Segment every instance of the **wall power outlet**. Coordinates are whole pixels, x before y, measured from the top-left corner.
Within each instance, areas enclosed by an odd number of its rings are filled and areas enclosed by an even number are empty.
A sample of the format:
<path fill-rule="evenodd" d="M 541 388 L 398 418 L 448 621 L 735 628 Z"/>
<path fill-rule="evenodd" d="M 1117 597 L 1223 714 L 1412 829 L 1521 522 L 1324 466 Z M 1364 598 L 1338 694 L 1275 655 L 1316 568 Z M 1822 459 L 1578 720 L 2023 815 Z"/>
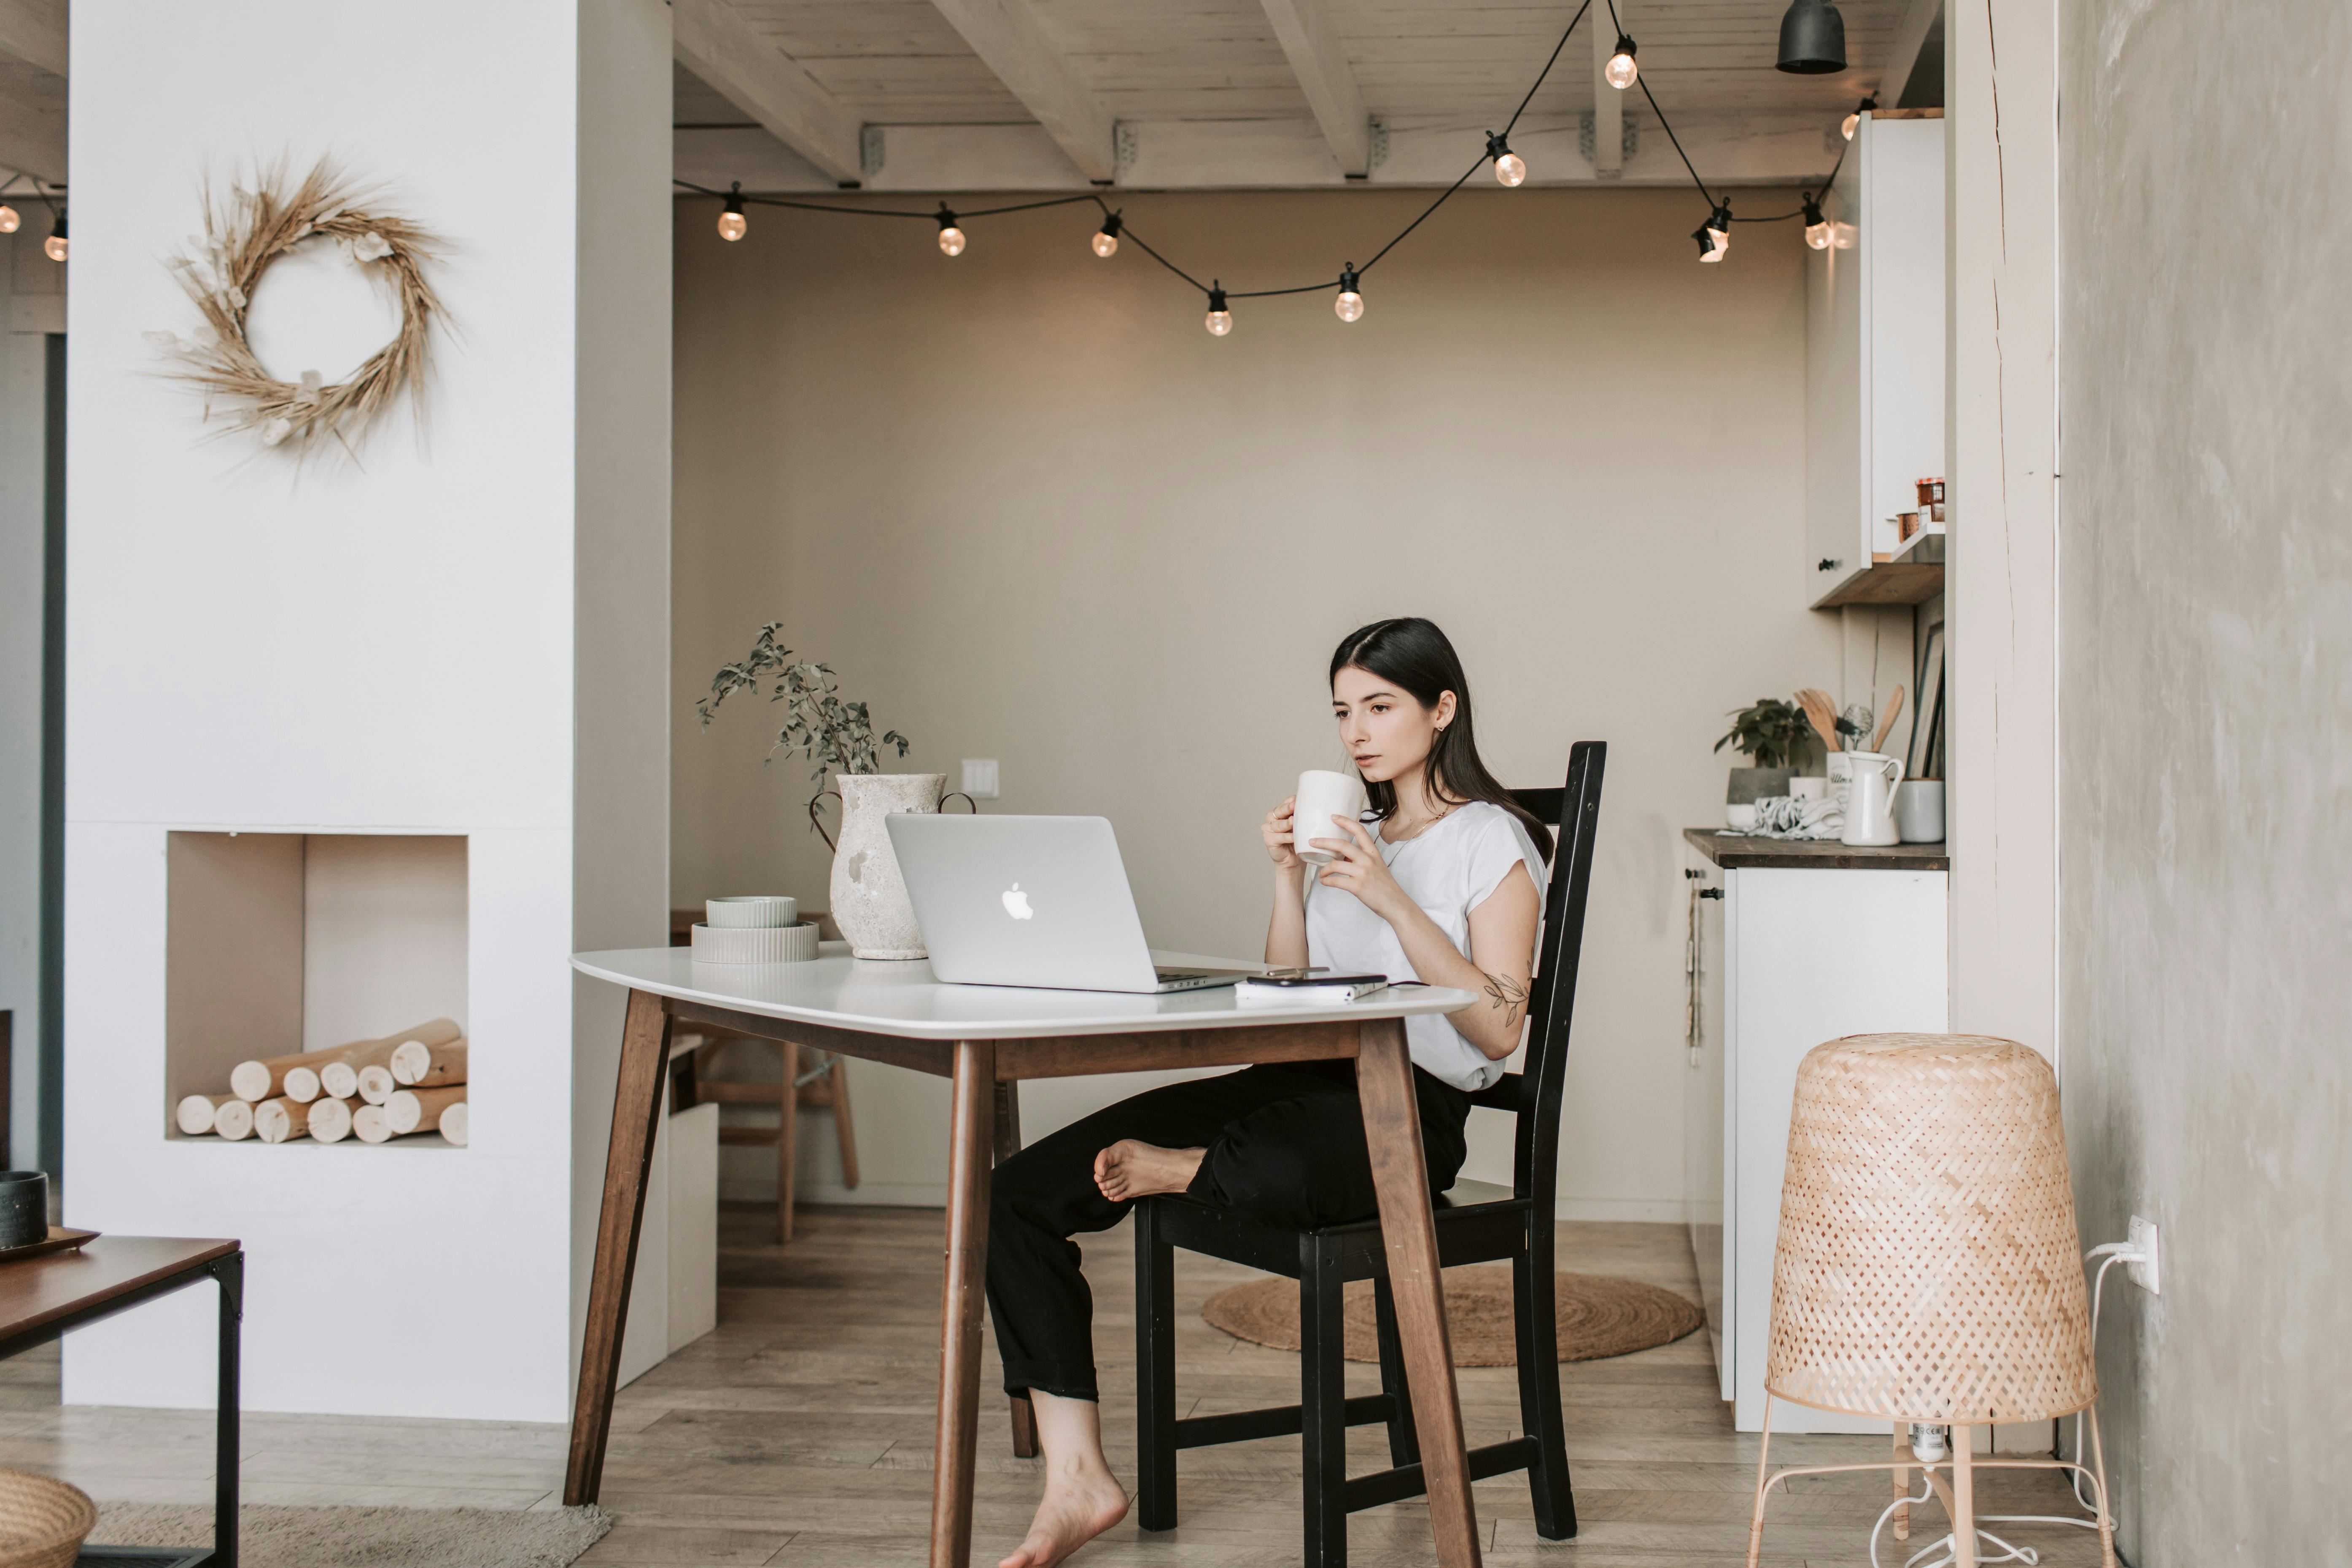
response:
<path fill-rule="evenodd" d="M 2144 1253 L 2146 1261 L 2126 1262 L 2126 1276 L 2135 1283 L 2152 1294 L 2160 1295 L 2159 1254 L 2159 1228 L 2151 1221 L 2134 1215 L 2129 1220 L 2127 1240 L 2131 1246 Z"/>

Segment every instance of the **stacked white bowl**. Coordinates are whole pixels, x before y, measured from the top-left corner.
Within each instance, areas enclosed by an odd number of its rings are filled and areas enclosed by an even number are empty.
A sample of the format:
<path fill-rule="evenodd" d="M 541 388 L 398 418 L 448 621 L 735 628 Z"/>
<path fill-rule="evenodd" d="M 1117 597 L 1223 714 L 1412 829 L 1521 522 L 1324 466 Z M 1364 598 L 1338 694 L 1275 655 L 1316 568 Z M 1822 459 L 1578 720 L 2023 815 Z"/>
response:
<path fill-rule="evenodd" d="M 692 927 L 692 958 L 695 963 L 767 963 L 809 961 L 818 956 L 818 934 L 815 923 L 797 921 L 797 900 L 786 896 L 748 895 L 710 899 L 706 901 L 707 921 Z"/>

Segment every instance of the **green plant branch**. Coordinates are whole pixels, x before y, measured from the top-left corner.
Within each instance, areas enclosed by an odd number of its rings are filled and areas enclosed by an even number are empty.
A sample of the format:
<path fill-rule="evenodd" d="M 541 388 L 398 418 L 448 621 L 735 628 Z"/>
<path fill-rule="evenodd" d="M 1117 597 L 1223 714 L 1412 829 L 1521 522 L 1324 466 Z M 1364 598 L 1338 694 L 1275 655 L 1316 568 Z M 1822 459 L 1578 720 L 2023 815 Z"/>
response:
<path fill-rule="evenodd" d="M 785 719 L 768 760 L 779 752 L 807 757 L 813 764 L 812 778 L 821 782 L 828 772 L 866 775 L 880 772 L 880 746 L 895 746 L 897 757 L 906 756 L 911 742 L 895 730 L 883 732 L 877 744 L 867 703 L 843 701 L 829 665 L 793 658 L 793 650 L 777 646 L 775 636 L 782 622 L 763 625 L 751 650 L 741 660 L 723 666 L 713 678 L 709 694 L 697 704 L 704 729 L 727 698 L 739 691 L 757 691 L 772 680 L 767 700 L 785 705 Z"/>

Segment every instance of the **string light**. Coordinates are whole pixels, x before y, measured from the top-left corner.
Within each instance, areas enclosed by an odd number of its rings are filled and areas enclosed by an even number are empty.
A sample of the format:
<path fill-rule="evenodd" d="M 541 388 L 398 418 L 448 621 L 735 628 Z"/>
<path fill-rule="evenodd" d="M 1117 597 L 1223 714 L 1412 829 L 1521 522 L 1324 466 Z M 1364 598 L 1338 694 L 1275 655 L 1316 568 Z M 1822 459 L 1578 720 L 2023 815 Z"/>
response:
<path fill-rule="evenodd" d="M 0 234 L 14 233 L 21 226 L 21 216 L 14 206 L 0 202 Z"/>
<path fill-rule="evenodd" d="M 1528 172 L 1524 160 L 1509 149 L 1506 135 L 1489 132 L 1486 143 L 1486 157 L 1493 161 L 1496 175 L 1500 184 L 1507 187 L 1517 187 L 1524 182 Z"/>
<path fill-rule="evenodd" d="M 1129 229 L 1098 195 L 1090 193 L 974 210 L 962 216 L 986 216 L 1091 202 L 1103 216 L 1090 240 L 1096 255 L 1108 258 L 1116 253 L 1123 237 L 1135 243 L 1150 259 L 1207 298 L 1204 328 L 1217 337 L 1233 330 L 1229 300 L 1322 292 L 1329 282 L 1228 293 L 1218 280 L 1205 285 Z M 1483 166 L 1490 164 L 1507 188 L 1525 181 L 1527 163 L 1508 147 L 1507 138 L 1552 69 L 1592 0 L 1582 0 L 1546 62 L 1501 132 L 1488 132 L 1486 152 L 1363 265 L 1366 272 L 1422 225 Z M 1733 217 L 1727 203 L 1707 188 L 1634 61 L 1635 45 L 1620 25 L 1616 52 L 1604 68 L 1604 77 L 1620 91 L 1638 85 L 1697 189 L 1709 201 L 1710 216 L 1693 234 L 1703 263 L 1719 262 L 1727 251 Z M 728 215 L 739 216 L 746 204 L 866 217 L 935 220 L 941 251 L 951 258 L 961 253 L 968 242 L 957 214 L 941 201 L 936 214 L 799 200 L 780 196 L 742 196 L 739 183 L 725 194 L 681 179 L 672 183 L 683 189 L 725 200 Z M 1852 247 L 1853 226 L 1825 220 L 1819 205 L 1843 167 L 1843 152 L 1817 190 L 1802 197 L 1802 210 L 1738 221 L 1769 223 L 1804 217 L 1806 242 L 1816 248 Z M 1359 270 L 1351 261 L 1341 269 L 1334 309 L 1341 321 L 1355 321 L 1364 313 Z M 1861 113 L 1875 107 L 1875 99 L 1866 97 L 1841 128 L 1850 142 Z M 60 209 L 49 252 L 62 260 L 65 250 L 63 213 Z M 1796 0 L 1792 13 L 1808 6 L 1826 11 L 1841 29 L 1842 22 L 1826 0 Z"/>
<path fill-rule="evenodd" d="M 1339 279 L 1339 291 L 1334 302 L 1335 312 L 1342 322 L 1352 322 L 1361 318 L 1364 311 L 1364 303 L 1358 287 L 1358 275 L 1350 263 L 1343 267 Z"/>
<path fill-rule="evenodd" d="M 58 207 L 52 231 L 44 243 L 45 253 L 54 261 L 63 263 L 68 258 L 68 246 L 66 208 Z"/>
<path fill-rule="evenodd" d="M 1830 249 L 1834 240 L 1834 226 L 1825 217 L 1818 202 L 1813 196 L 1809 195 L 1803 197 L 1804 237 L 1810 247 L 1816 249 Z"/>
<path fill-rule="evenodd" d="M 740 183 L 737 182 L 732 184 L 730 195 L 717 223 L 717 230 L 722 239 L 730 242 L 740 240 L 748 231 L 748 222 L 743 210 Z"/>
<path fill-rule="evenodd" d="M 1639 69 L 1636 60 L 1636 45 L 1629 36 L 1621 32 L 1616 42 L 1615 51 L 1605 64 L 1603 71 L 1604 79 L 1612 88 L 1621 91 L 1630 89 L 1639 79 Z"/>
<path fill-rule="evenodd" d="M 1878 106 L 1874 96 L 1868 96 L 1863 99 L 1855 110 L 1848 113 L 1843 119 L 1841 125 L 1841 133 L 1845 141 L 1852 142 L 1856 135 L 1862 113 L 1874 110 Z"/>

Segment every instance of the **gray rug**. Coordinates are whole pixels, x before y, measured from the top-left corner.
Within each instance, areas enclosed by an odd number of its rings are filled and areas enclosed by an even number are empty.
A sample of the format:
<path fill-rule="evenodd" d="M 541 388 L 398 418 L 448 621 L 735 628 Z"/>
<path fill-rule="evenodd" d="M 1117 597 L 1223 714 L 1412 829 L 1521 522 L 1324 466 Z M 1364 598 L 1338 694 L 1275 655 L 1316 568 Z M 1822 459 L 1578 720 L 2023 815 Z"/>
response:
<path fill-rule="evenodd" d="M 612 1520 L 599 1508 L 529 1510 L 506 1510 L 245 1506 L 239 1510 L 239 1568 L 565 1568 L 612 1529 Z M 90 1541 L 108 1545 L 202 1546 L 213 1542 L 213 1512 L 206 1507 L 101 1502 Z"/>

